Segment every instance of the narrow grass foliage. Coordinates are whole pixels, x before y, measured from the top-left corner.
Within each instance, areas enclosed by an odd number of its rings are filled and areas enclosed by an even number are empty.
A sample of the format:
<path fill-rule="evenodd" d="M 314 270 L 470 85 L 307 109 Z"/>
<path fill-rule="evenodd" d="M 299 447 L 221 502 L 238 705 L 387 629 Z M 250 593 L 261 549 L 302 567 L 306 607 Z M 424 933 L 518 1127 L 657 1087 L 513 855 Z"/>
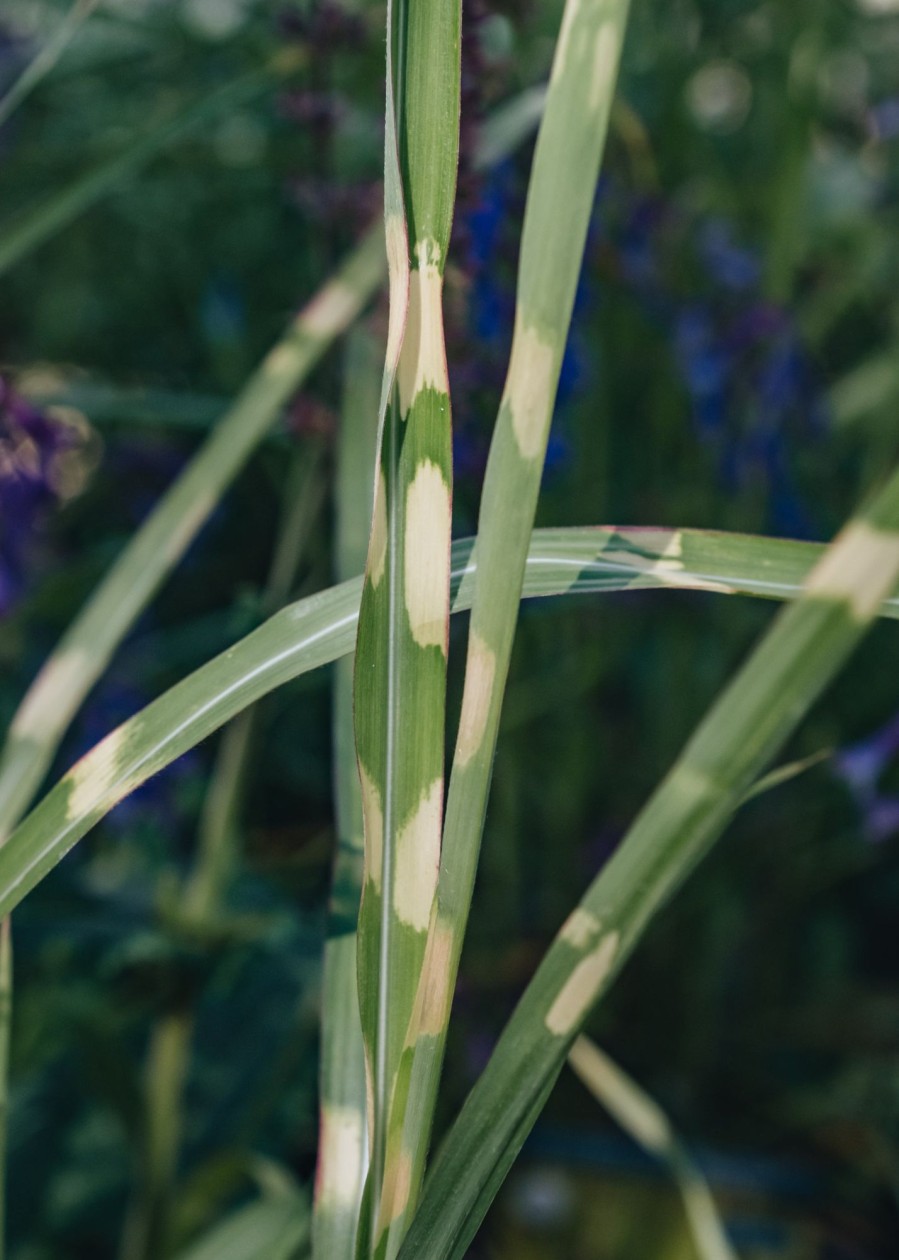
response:
<path fill-rule="evenodd" d="M 353 660 L 349 655 L 339 661 L 335 677 L 333 725 L 335 814 L 337 831 L 327 936 L 323 962 L 319 1151 L 316 1174 L 312 1245 L 314 1260 L 351 1260 L 354 1254 L 357 1223 L 368 1166 L 369 1142 L 363 1044 L 357 992 L 357 931 L 364 855 L 362 797 L 356 761 L 352 706 Z M 353 331 L 348 341 L 337 460 L 336 577 L 347 579 L 364 565 L 371 514 L 371 471 L 376 455 L 378 403 L 381 369 L 379 344 L 364 325 Z"/>
<path fill-rule="evenodd" d="M 453 541 L 452 422 L 443 307 L 460 150 L 462 0 L 387 0 L 383 224 L 368 233 L 288 327 L 92 595 L 24 696 L 0 755 L 0 1174 L 4 1165 L 12 975 L 9 913 L 128 794 L 224 725 L 203 803 L 192 859 L 158 908 L 166 929 L 205 948 L 228 918 L 263 697 L 311 670 L 337 662 L 331 717 L 335 843 L 324 930 L 318 1139 L 313 1193 L 261 1158 L 250 1169 L 252 1198 L 195 1238 L 176 1213 L 199 1000 L 167 1005 L 151 1021 L 134 1144 L 136 1170 L 118 1253 L 127 1260 L 443 1260 L 462 1260 L 567 1061 L 618 1122 L 673 1175 L 701 1260 L 736 1260 L 707 1183 L 662 1110 L 582 1032 L 658 914 L 749 799 L 813 766 L 829 753 L 769 767 L 876 619 L 899 619 L 899 470 L 827 546 L 688 528 L 623 526 L 534 529 L 548 441 L 610 123 L 646 146 L 639 117 L 615 95 L 629 18 L 630 0 L 564 0 L 549 82 L 525 88 L 482 126 L 469 156 L 476 171 L 493 164 L 537 130 L 520 243 L 511 347 L 480 500 L 476 538 Z M 783 604 L 561 927 L 433 1159 L 430 1148 L 454 993 L 468 924 L 521 600 L 649 589 L 759 598 Z M 309 594 L 296 575 L 329 497 L 327 440 L 308 439 L 278 478 L 283 513 L 259 606 L 267 620 L 107 734 L 30 808 L 70 721 L 128 633 L 326 350 L 347 333 L 334 492 L 334 586 Z M 183 135 L 287 76 L 297 63 L 289 53 L 222 87 L 0 230 L 1 275 Z M 460 719 L 448 744 L 446 697 L 451 614 L 470 609 Z M 0 123 L 48 70 L 95 0 L 78 0 L 57 35 L 0 104 Z M 359 318 L 386 281 L 390 301 L 384 340 Z"/>
<path fill-rule="evenodd" d="M 610 112 L 627 14 L 627 0 L 567 0 L 533 162 L 521 242 L 515 323 L 509 368 L 486 470 L 476 544 L 478 562 L 473 598 L 462 708 L 449 788 L 440 877 L 429 926 L 427 954 L 421 979 L 419 1005 L 406 1038 L 411 1050 L 407 1130 L 402 1139 L 410 1169 L 409 1206 L 414 1205 L 423 1175 L 455 980 L 470 905 L 519 602 L 558 381 Z"/>
<path fill-rule="evenodd" d="M 357 578 L 288 606 L 224 653 L 183 680 L 116 729 L 74 766 L 28 815 L 0 849 L 0 915 L 9 912 L 118 801 L 251 704 L 284 683 L 351 653 L 355 644 L 362 582 Z M 525 598 L 634 589 L 697 590 L 788 600 L 796 596 L 812 567 L 824 550 L 821 545 L 678 530 L 536 530 L 522 593 Z M 471 539 L 454 544 L 451 574 L 452 612 L 470 609 L 477 569 Z M 899 598 L 885 598 L 880 614 L 899 619 Z M 675 537 L 696 567 L 669 555 Z"/>
<path fill-rule="evenodd" d="M 897 471 L 872 504 L 843 530 L 809 575 L 800 598 L 784 611 L 706 717 L 621 844 L 567 920 L 541 964 L 440 1151 L 415 1220 L 400 1253 L 403 1259 L 451 1260 L 463 1256 L 491 1200 L 536 1119 L 587 1016 L 606 991 L 649 922 L 719 836 L 750 787 L 863 636 L 883 599 L 893 592 L 899 575 L 899 475 Z"/>
<path fill-rule="evenodd" d="M 626 1073 L 586 1036 L 579 1035 L 570 1049 L 568 1059 L 570 1066 L 597 1100 L 644 1150 L 667 1168 L 678 1187 L 699 1260 L 737 1260 L 706 1178 L 659 1105 Z"/>
<path fill-rule="evenodd" d="M 356 738 L 365 827 L 365 869 L 358 939 L 359 990 L 370 1085 L 372 1162 L 368 1210 L 359 1235 L 359 1255 L 393 1256 L 409 1200 L 408 1155 L 402 1144 L 406 1088 L 402 1077 L 437 876 L 442 828 L 445 699 L 449 617 L 452 470 L 449 391 L 443 333 L 442 290 L 450 233 L 458 156 L 461 6 L 458 0 L 434 0 L 428 3 L 388 3 L 387 122 L 385 140 L 385 215 L 391 306 L 373 517 L 360 612 L 355 677 Z"/>

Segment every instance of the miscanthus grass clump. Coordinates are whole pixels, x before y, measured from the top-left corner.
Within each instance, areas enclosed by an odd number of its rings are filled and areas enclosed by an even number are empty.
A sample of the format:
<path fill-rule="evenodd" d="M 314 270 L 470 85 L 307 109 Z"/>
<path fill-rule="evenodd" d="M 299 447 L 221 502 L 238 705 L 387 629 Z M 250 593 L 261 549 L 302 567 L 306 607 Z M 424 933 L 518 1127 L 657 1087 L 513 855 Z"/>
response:
<path fill-rule="evenodd" d="M 9 914 L 75 844 L 140 784 L 228 722 L 208 789 L 193 866 L 175 893 L 182 926 L 202 935 L 220 910 L 234 866 L 234 829 L 254 727 L 254 702 L 304 672 L 339 660 L 334 708 L 337 844 L 324 959 L 320 1136 L 311 1220 L 302 1191 L 284 1187 L 224 1222 L 189 1255 L 330 1260 L 446 1260 L 462 1258 L 567 1060 L 627 1128 L 673 1170 L 701 1254 L 727 1257 L 731 1249 L 703 1179 L 656 1105 L 580 1033 L 653 918 L 706 853 L 876 617 L 899 615 L 899 472 L 887 477 L 829 547 L 676 528 L 534 529 L 539 491 L 628 20 L 628 0 L 566 0 L 540 119 L 519 246 L 512 340 L 483 480 L 475 538 L 453 542 L 453 433 L 442 294 L 451 248 L 460 130 L 460 0 L 390 0 L 387 6 L 384 217 L 294 320 L 107 574 L 27 692 L 10 726 L 0 768 L 0 887 L 3 1068 L 12 990 Z M 525 597 L 642 587 L 689 589 L 781 599 L 787 604 L 724 690 L 568 918 L 528 984 L 486 1067 L 433 1158 L 431 1134 L 457 975 L 471 902 L 520 601 Z M 33 805 L 31 801 L 67 727 L 119 643 L 211 514 L 217 501 L 326 350 L 354 324 L 386 279 L 390 306 L 383 347 L 359 329 L 349 338 L 338 466 L 338 585 L 287 605 L 318 474 L 315 462 L 291 475 L 258 628 L 110 732 Z M 179 1116 L 193 1034 L 191 1016 L 176 1011 L 156 1022 L 149 1051 L 141 1170 L 123 1235 L 126 1260 L 170 1255 L 170 1206 L 180 1141 Z M 707 421 L 710 403 L 695 375 L 697 357 L 717 352 L 696 310 L 672 316 L 672 338 Z M 450 616 L 470 608 L 460 716 L 448 731 L 446 698 Z M 730 251 L 725 259 L 740 286 L 756 283 L 750 262 Z M 327 122 L 313 99 L 293 97 L 289 107 Z M 13 401 L 6 410 L 21 428 L 38 423 Z"/>

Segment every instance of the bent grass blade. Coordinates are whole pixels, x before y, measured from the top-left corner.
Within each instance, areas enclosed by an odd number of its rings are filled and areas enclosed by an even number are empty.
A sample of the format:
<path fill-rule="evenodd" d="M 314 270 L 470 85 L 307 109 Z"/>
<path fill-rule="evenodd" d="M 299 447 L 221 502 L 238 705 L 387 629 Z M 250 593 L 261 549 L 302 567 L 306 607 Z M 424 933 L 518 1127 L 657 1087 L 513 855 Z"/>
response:
<path fill-rule="evenodd" d="M 299 676 L 353 651 L 362 583 L 358 577 L 284 608 L 249 635 L 176 685 L 111 733 L 73 767 L 28 815 L 0 850 L 0 915 L 10 911 L 102 816 L 130 792 L 266 693 Z M 576 528 L 534 532 L 522 593 L 526 598 L 634 589 L 695 589 L 787 600 L 794 598 L 824 549 L 820 545 L 687 530 L 603 529 Z M 470 609 L 476 568 L 471 539 L 454 544 L 451 576 L 453 612 Z M 899 598 L 885 599 L 881 615 L 899 619 Z M 682 558 L 657 563 L 678 539 Z"/>
<path fill-rule="evenodd" d="M 489 1064 L 470 1093 L 437 1158 L 400 1255 L 403 1260 L 460 1260 L 551 1090 L 575 1037 L 639 940 L 648 923 L 715 842 L 752 785 L 858 643 L 899 578 L 899 470 L 872 504 L 846 526 L 811 571 L 800 598 L 784 611 L 712 707 L 607 864 L 602 869 L 553 942 L 502 1035 Z"/>
<path fill-rule="evenodd" d="M 35 791 L 70 720 L 124 636 L 168 573 L 174 568 L 254 449 L 277 421 L 283 407 L 335 339 L 354 320 L 381 283 L 384 268 L 382 235 L 375 230 L 361 243 L 332 278 L 296 317 L 283 338 L 271 351 L 189 465 L 170 488 L 104 578 L 31 685 L 14 718 L 0 760 L 0 837 L 13 825 Z"/>

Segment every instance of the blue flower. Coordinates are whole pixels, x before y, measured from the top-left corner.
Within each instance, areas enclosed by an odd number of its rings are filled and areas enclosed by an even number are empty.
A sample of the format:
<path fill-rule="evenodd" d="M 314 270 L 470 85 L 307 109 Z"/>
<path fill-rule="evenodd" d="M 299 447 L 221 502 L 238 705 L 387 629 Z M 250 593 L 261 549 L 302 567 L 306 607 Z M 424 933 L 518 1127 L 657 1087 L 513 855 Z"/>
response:
<path fill-rule="evenodd" d="M 899 753 L 899 715 L 896 715 L 868 736 L 840 750 L 833 759 L 833 771 L 848 789 L 859 811 L 866 837 L 873 841 L 882 840 L 899 829 L 899 798 L 892 794 L 881 793 L 879 786 L 883 774 Z"/>
<path fill-rule="evenodd" d="M 726 289 L 739 293 L 750 291 L 759 283 L 761 272 L 758 256 L 752 251 L 736 245 L 732 238 L 730 225 L 716 218 L 703 224 L 698 234 L 698 253 L 711 276 Z"/>

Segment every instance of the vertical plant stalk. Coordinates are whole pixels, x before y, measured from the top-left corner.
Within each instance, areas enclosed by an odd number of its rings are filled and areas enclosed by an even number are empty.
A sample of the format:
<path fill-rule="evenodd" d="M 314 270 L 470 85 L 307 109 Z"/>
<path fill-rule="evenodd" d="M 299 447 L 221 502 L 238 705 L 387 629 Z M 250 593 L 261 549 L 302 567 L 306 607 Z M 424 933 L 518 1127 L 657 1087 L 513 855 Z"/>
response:
<path fill-rule="evenodd" d="M 172 1202 L 182 1138 L 184 1093 L 195 1026 L 194 1011 L 188 1006 L 166 1013 L 152 1028 L 145 1069 L 144 1127 L 138 1188 L 126 1221 L 121 1252 L 122 1260 L 152 1260 L 167 1253 Z M 250 758 L 258 726 L 259 705 L 243 710 L 224 731 L 208 785 L 200 820 L 196 861 L 182 888 L 185 927 L 201 934 L 224 914 L 227 890 L 239 857 L 241 811 L 245 796 Z M 289 597 L 295 574 L 323 499 L 323 446 L 315 441 L 297 455 L 287 480 L 278 538 L 261 602 L 263 613 L 271 614 Z"/>
<path fill-rule="evenodd" d="M 699 1260 L 738 1260 L 728 1238 L 706 1178 L 659 1105 L 629 1076 L 586 1036 L 580 1035 L 575 1040 L 568 1054 L 569 1065 L 585 1086 L 628 1134 L 650 1155 L 664 1164 L 678 1187 Z"/>
<path fill-rule="evenodd" d="M 120 1250 L 121 1260 L 150 1260 L 167 1254 L 168 1223 L 182 1132 L 182 1094 L 188 1066 L 193 1020 L 189 1010 L 183 1009 L 167 1015 L 156 1023 L 151 1032 L 144 1073 L 144 1110 L 138 1163 L 136 1192 L 126 1215 Z"/>
<path fill-rule="evenodd" d="M 313 1260 L 352 1260 L 368 1159 L 365 1068 L 357 985 L 357 926 L 362 883 L 363 847 L 362 798 L 355 753 L 353 726 L 353 662 L 346 656 L 336 666 L 333 717 L 334 747 L 334 788 L 337 836 L 323 973 L 319 1143 L 312 1227 Z M 381 349 L 369 330 L 359 325 L 347 343 L 336 474 L 336 579 L 347 580 L 364 567 L 371 512 L 372 469 L 376 453 Z"/>
<path fill-rule="evenodd" d="M 397 1080 L 421 967 L 438 870 L 443 807 L 445 688 L 448 635 L 451 522 L 451 426 L 442 314 L 442 285 L 451 225 L 458 153 L 461 12 L 459 0 L 402 0 L 388 4 L 387 119 L 385 142 L 385 215 L 391 303 L 373 514 L 360 613 L 354 687 L 356 739 L 364 812 L 365 864 L 358 942 L 360 1004 L 370 1082 L 371 1182 L 358 1244 L 360 1256 L 385 1254 L 392 1223 L 404 1213 L 408 1188 L 404 1153 L 390 1135 L 401 1128 L 405 1101 Z"/>
<path fill-rule="evenodd" d="M 401 1253 L 401 1260 L 460 1260 L 551 1090 L 574 1039 L 654 916 L 715 842 L 753 784 L 858 643 L 899 578 L 899 470 L 872 503 L 842 531 L 811 572 L 800 598 L 777 616 L 774 625 L 717 700 L 616 851 L 567 920 L 540 965 L 440 1151 Z"/>
<path fill-rule="evenodd" d="M 567 0 L 532 166 L 523 228 L 515 324 L 510 362 L 485 476 L 476 547 L 477 563 L 461 715 L 449 788 L 439 884 L 413 1023 L 407 1038 L 413 1057 L 404 1144 L 410 1160 L 411 1204 L 415 1202 L 422 1177 L 438 1087 L 453 990 L 469 910 L 488 797 L 501 710 L 554 402 L 612 103 L 628 8 L 627 0 Z"/>

